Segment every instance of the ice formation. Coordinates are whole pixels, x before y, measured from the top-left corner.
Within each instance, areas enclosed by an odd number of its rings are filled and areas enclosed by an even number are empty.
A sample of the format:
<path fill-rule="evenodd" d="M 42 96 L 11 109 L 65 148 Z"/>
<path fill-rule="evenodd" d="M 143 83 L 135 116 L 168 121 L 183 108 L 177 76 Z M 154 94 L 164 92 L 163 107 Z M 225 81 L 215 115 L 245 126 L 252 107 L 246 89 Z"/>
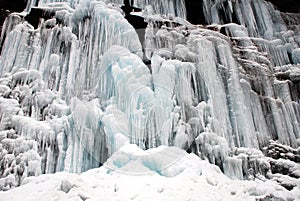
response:
<path fill-rule="evenodd" d="M 202 159 L 216 165 L 230 178 L 267 181 L 271 180 L 287 189 L 299 188 L 299 155 L 300 123 L 299 81 L 300 43 L 299 14 L 285 14 L 275 9 L 272 4 L 263 0 L 240 1 L 220 0 L 204 0 L 201 4 L 205 19 L 205 25 L 192 25 L 186 21 L 185 0 L 154 1 L 138 0 L 130 1 L 131 6 L 141 8 L 142 12 L 132 12 L 133 16 L 141 18 L 147 25 L 146 30 L 136 30 L 126 19 L 122 10 L 123 1 L 117 0 L 95 1 L 91 0 L 61 1 L 31 0 L 23 13 L 13 13 L 5 21 L 1 36 L 2 51 L 0 61 L 0 189 L 5 190 L 18 186 L 29 176 L 59 172 L 81 173 L 105 164 L 113 170 L 128 171 L 137 166 L 138 170 L 154 172 L 167 177 L 177 177 L 187 166 L 173 166 L 163 171 L 161 167 L 169 166 L 158 160 L 165 152 L 171 155 L 162 162 L 168 163 L 186 153 L 181 149 L 160 147 L 157 154 L 145 150 L 162 146 L 175 146 L 193 153 Z M 49 14 L 45 20 L 41 15 L 38 27 L 34 27 L 26 17 L 34 8 Z M 123 154 L 122 149 L 128 149 L 135 153 Z"/>

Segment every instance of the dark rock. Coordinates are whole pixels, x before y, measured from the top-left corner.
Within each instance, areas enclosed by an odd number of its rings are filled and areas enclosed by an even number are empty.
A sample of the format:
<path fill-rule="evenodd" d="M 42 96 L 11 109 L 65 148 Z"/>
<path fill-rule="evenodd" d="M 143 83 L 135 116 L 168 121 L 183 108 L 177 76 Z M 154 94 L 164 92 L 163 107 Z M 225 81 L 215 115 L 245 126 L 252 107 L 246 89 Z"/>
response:
<path fill-rule="evenodd" d="M 277 9 L 283 12 L 299 13 L 300 11 L 300 5 L 298 0 L 284 0 L 286 1 L 278 0 L 267 0 L 270 2 L 275 5 Z"/>
<path fill-rule="evenodd" d="M 0 6 L 2 10 L 9 10 L 11 12 L 21 12 L 25 9 L 27 4 L 27 0 L 16 0 L 12 1 L 4 0 L 0 0 Z"/>
<path fill-rule="evenodd" d="M 300 177 L 299 173 L 296 171 L 297 167 L 296 163 L 294 163 L 288 160 L 282 160 L 284 159 L 276 160 L 273 159 L 269 161 L 269 162 L 271 166 L 271 170 L 273 174 L 279 173 L 280 174 L 289 176 L 293 178 L 299 179 Z"/>
<path fill-rule="evenodd" d="M 203 25 L 207 24 L 204 14 L 202 10 L 203 4 L 203 2 L 198 0 L 185 0 L 186 7 L 187 13 L 187 19 L 190 23 L 195 24 L 203 24 Z"/>
<path fill-rule="evenodd" d="M 256 201 L 286 201 L 283 199 L 275 196 L 271 194 L 269 195 L 268 195 L 262 198 L 256 199 Z"/>
<path fill-rule="evenodd" d="M 54 17 L 55 13 L 56 12 L 51 12 L 44 10 L 40 8 L 32 8 L 29 14 L 25 16 L 25 20 L 29 22 L 34 28 L 38 28 L 38 26 L 40 22 L 41 19 L 44 19 L 45 21 Z"/>
<path fill-rule="evenodd" d="M 274 159 L 280 159 L 280 158 L 289 160 L 293 161 L 297 163 L 300 163 L 300 153 L 299 149 L 295 149 L 291 147 L 287 146 L 271 140 L 268 146 L 264 148 L 264 151 L 265 155 Z"/>
<path fill-rule="evenodd" d="M 21 12 L 25 9 L 27 4 L 27 0 L 16 0 L 12 1 L 4 0 L 0 0 L 0 33 L 1 35 L 2 26 L 5 20 L 5 19 L 10 13 L 15 12 Z"/>

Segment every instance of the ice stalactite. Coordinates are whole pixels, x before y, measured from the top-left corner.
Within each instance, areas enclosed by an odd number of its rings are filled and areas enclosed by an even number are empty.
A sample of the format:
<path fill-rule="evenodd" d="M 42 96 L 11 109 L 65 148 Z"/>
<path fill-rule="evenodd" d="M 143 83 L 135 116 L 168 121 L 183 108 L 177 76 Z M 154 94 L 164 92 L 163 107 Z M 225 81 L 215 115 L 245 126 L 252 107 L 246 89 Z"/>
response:
<path fill-rule="evenodd" d="M 115 46 L 104 55 L 101 69 L 103 69 L 97 86 L 96 96 L 99 96 L 103 106 L 106 107 L 106 114 L 103 119 L 106 132 L 113 146 L 118 143 L 115 135 L 122 135 L 128 142 L 136 144 L 143 148 L 155 147 L 161 144 L 167 145 L 172 144 L 174 139 L 171 137 L 173 133 L 178 120 L 178 115 L 175 111 L 180 112 L 175 107 L 173 89 L 175 83 L 174 76 L 178 76 L 177 72 L 170 73 L 169 69 L 175 66 L 166 62 L 163 68 L 157 73 L 158 78 L 152 78 L 149 70 L 139 57 L 130 53 L 129 51 L 121 47 Z M 167 82 L 160 83 L 163 76 Z M 173 83 L 169 86 L 165 85 L 169 81 Z"/>
<path fill-rule="evenodd" d="M 106 7 L 104 3 L 88 2 L 88 4 L 79 5 L 75 10 L 69 9 L 64 13 L 58 6 L 55 18 L 44 22 L 36 30 L 26 22 L 15 25 L 14 21 L 7 25 L 7 34 L 1 57 L 2 73 L 9 73 L 3 81 L 4 104 L 7 98 L 15 98 L 20 105 L 16 113 L 20 115 L 11 117 L 2 110 L 3 116 L 2 121 L 3 129 L 11 128 L 16 131 L 16 137 L 19 141 L 23 137 L 37 140 L 37 149 L 32 151 L 40 156 L 38 164 L 33 167 L 40 167 L 39 173 L 21 174 L 25 177 L 28 176 L 65 170 L 78 173 L 94 167 L 99 167 L 108 157 L 107 147 L 110 141 L 106 141 L 104 127 L 100 121 L 103 115 L 94 111 L 99 105 L 86 106 L 78 100 L 70 98 L 74 96 L 85 97 L 85 91 L 93 91 L 98 80 L 101 76 L 94 71 L 100 71 L 99 67 L 102 56 L 113 44 L 123 45 L 141 57 L 141 46 L 135 31 L 119 12 Z M 56 22 L 60 22 L 62 15 L 70 18 L 63 24 L 73 28 L 57 25 Z M 20 184 L 20 182 L 11 185 L 5 180 L 1 188 L 8 185 L 12 187 Z M 59 97 L 72 104 L 70 109 Z M 12 91 L 6 89 L 7 85 L 11 87 Z M 110 153 L 114 152 L 115 148 L 111 148 Z M 12 32 L 10 26 L 16 28 Z M 15 109 L 9 112 L 14 114 Z M 26 161 L 25 168 L 29 167 Z M 12 49 L 10 42 L 14 44 Z M 17 54 L 20 50 L 23 54 Z M 93 111 L 94 115 L 88 114 Z M 6 62 L 9 58 L 10 62 Z"/>
<path fill-rule="evenodd" d="M 191 118 L 193 113 L 189 111 L 189 108 L 195 108 L 201 101 L 205 101 L 209 105 L 211 118 L 208 118 L 205 122 L 208 129 L 211 129 L 228 140 L 230 145 L 240 146 L 249 145 L 247 146 L 258 147 L 258 143 L 250 140 L 253 133 L 255 133 L 253 125 L 249 124 L 249 128 L 244 127 L 245 123 L 239 122 L 245 119 L 250 119 L 250 115 L 244 108 L 244 98 L 242 90 L 239 86 L 239 79 L 237 71 L 237 64 L 231 54 L 230 46 L 228 42 L 217 37 L 207 39 L 198 36 L 202 33 L 195 31 L 186 39 L 187 49 L 186 55 L 199 55 L 194 63 L 187 64 L 193 66 L 189 73 L 182 72 L 178 72 L 179 78 L 176 82 L 178 86 L 182 83 L 181 78 L 185 78 L 184 82 L 190 85 L 181 88 L 177 88 L 173 91 L 174 86 L 170 88 L 176 96 L 178 103 L 181 108 L 184 117 Z M 169 35 L 168 30 L 158 30 L 155 36 L 154 43 L 149 45 L 167 49 L 162 53 L 159 49 L 156 53 L 165 56 L 165 52 L 170 52 L 169 57 L 173 57 L 174 46 L 168 45 L 168 40 L 182 43 L 185 39 L 178 40 L 177 35 L 172 30 L 170 36 L 167 40 L 161 38 L 160 32 L 167 32 L 164 36 Z M 179 69 L 187 69 L 184 63 L 178 61 L 174 61 L 175 65 Z M 155 73 L 156 69 L 152 68 L 154 82 L 155 84 Z M 231 98 L 227 99 L 225 95 L 229 93 Z M 223 78 L 221 73 L 223 69 L 225 74 Z M 186 99 L 185 102 L 179 99 L 183 97 Z M 185 118 L 183 120 L 187 122 L 190 120 Z M 185 89 L 194 89 L 190 92 Z M 194 58 L 186 58 L 192 61 Z M 149 39 L 154 36 L 148 35 Z M 171 75 L 171 70 L 167 74 Z M 218 49 L 213 48 L 217 45 Z M 159 78 L 156 80 L 165 80 Z M 165 40 L 164 44 L 160 43 Z M 208 91 L 202 92 L 203 89 Z M 214 110 L 218 107 L 218 111 Z M 202 93 L 205 96 L 201 97 Z M 250 137 L 247 140 L 246 136 Z M 224 86 L 223 81 L 226 82 Z M 216 58 L 218 55 L 218 61 Z"/>
<path fill-rule="evenodd" d="M 147 121 L 151 121 L 149 114 L 149 111 L 153 105 L 154 96 L 151 88 L 151 76 L 149 70 L 139 57 L 130 53 L 127 49 L 119 46 L 113 46 L 103 57 L 103 61 L 101 66 L 99 82 L 97 84 L 96 95 L 100 97 L 101 101 L 105 104 L 112 104 L 108 108 L 109 113 L 112 113 L 105 118 L 109 125 L 110 118 L 115 118 L 117 130 L 110 128 L 109 130 L 114 132 L 107 134 L 113 139 L 115 138 L 112 135 L 119 133 L 123 134 L 127 137 L 129 137 L 130 142 L 135 143 L 142 146 L 146 138 Z M 123 125 L 122 118 L 118 122 L 117 118 L 119 113 L 123 113 L 128 123 L 129 125 Z M 116 112 L 116 116 L 114 116 L 114 112 Z M 127 127 L 124 131 L 124 126 Z"/>
<path fill-rule="evenodd" d="M 49 88 L 53 90 L 59 91 L 61 95 L 69 99 L 74 96 L 81 96 L 83 91 L 88 90 L 92 90 L 95 85 L 99 70 L 98 65 L 100 64 L 102 55 L 113 45 L 121 45 L 127 47 L 133 52 L 142 57 L 141 45 L 136 33 L 132 27 L 123 17 L 120 13 L 112 9 L 108 9 L 103 3 L 90 2 L 89 5 L 79 5 L 72 15 L 72 28 L 57 25 L 50 29 L 46 26 L 49 21 L 46 21 L 39 29 L 35 30 L 30 25 L 25 22 L 17 26 L 14 31 L 10 32 L 3 47 L 2 56 L 0 62 L 3 66 L 1 70 L 2 73 L 11 72 L 16 72 L 17 68 L 36 69 L 40 71 L 44 79 L 48 80 Z M 18 51 L 27 52 L 24 54 L 17 54 Z M 12 49 L 9 43 L 15 44 Z M 57 17 L 62 12 L 58 11 Z M 10 62 L 6 62 L 9 57 Z"/>
<path fill-rule="evenodd" d="M 120 45 L 128 48 L 132 52 L 142 57 L 142 48 L 137 34 L 133 28 L 124 18 L 120 13 L 113 9 L 109 9 L 102 3 L 95 3 L 91 2 L 91 8 L 85 7 L 77 7 L 72 17 L 72 20 L 74 25 L 73 29 L 78 38 L 72 45 L 70 56 L 69 70 L 67 82 L 67 88 L 71 91 L 67 92 L 69 97 L 81 95 L 79 94 L 85 90 L 93 90 L 101 73 L 101 69 L 99 68 L 103 54 L 113 45 Z M 72 87 L 76 84 L 76 88 Z"/>
<path fill-rule="evenodd" d="M 5 37 L 6 38 L 7 33 L 9 33 L 15 26 L 21 22 L 21 17 L 15 14 L 13 14 L 9 15 L 5 20 L 1 31 L 0 44 L 0 46 L 1 48 L 4 42 Z"/>
<path fill-rule="evenodd" d="M 64 166 L 64 170 L 69 172 L 80 173 L 85 171 L 91 168 L 98 167 L 105 162 L 108 156 L 107 145 L 107 140 L 104 132 L 103 127 L 101 120 L 103 113 L 99 107 L 97 99 L 91 102 L 80 101 L 76 98 L 73 98 L 71 104 L 71 109 L 72 113 L 68 118 L 68 122 L 65 126 L 64 130 L 68 133 L 64 140 L 65 140 L 67 145 L 65 160 L 63 162 Z"/>
<path fill-rule="evenodd" d="M 262 52 L 267 52 L 270 57 L 270 61 L 275 65 L 284 65 L 289 63 L 293 63 L 291 57 L 293 50 L 299 47 L 299 27 L 295 26 L 295 20 L 299 18 L 294 14 L 282 13 L 274 8 L 274 6 L 269 2 L 261 0 L 255 1 L 223 1 L 207 0 L 203 2 L 202 7 L 207 24 L 228 24 L 233 23 L 241 25 L 244 27 L 247 36 L 257 38 L 256 45 L 260 47 Z"/>
<path fill-rule="evenodd" d="M 262 36 L 263 38 L 272 39 L 273 37 L 273 23 L 271 14 L 269 10 L 271 5 L 264 1 L 258 0 L 260 1 L 238 1 L 208 0 L 203 1 L 203 9 L 204 15 L 208 24 L 222 24 L 235 23 L 240 24 L 247 27 L 250 36 L 254 37 L 257 36 Z M 280 28 L 285 28 L 283 27 L 277 27 Z"/>
<path fill-rule="evenodd" d="M 2 145 L 1 149 L 5 154 L 0 158 L 5 172 L 5 178 L 1 179 L 0 189 L 11 188 L 18 185 L 28 176 L 36 176 L 43 173 L 52 173 L 63 170 L 64 164 L 66 145 L 64 142 L 65 135 L 64 130 L 65 121 L 65 116 L 69 114 L 69 109 L 65 102 L 57 98 L 59 97 L 50 90 L 44 90 L 44 83 L 39 72 L 35 70 L 30 70 L 20 69 L 12 75 L 8 74 L 0 82 L 3 89 L 0 107 L 2 116 L 0 125 L 3 131 L 1 135 L 3 139 L 2 142 L 6 141 L 4 148 Z M 10 154 L 10 162 L 5 162 L 9 154 Z M 7 85 L 11 87 L 9 89 L 5 88 Z"/>
<path fill-rule="evenodd" d="M 154 29 L 149 23 L 146 33 L 147 42 L 146 47 L 148 57 L 152 58 L 152 69 L 154 81 L 156 69 L 157 54 L 163 58 L 161 62 L 165 60 L 171 61 L 177 59 L 183 62 L 175 61 L 180 68 L 184 69 L 184 61 L 189 61 L 194 67 L 193 79 L 189 79 L 193 90 L 194 96 L 183 95 L 188 99 L 189 107 L 179 101 L 177 102 L 181 112 L 189 114 L 190 119 L 184 119 L 184 114 L 180 117 L 193 129 L 197 127 L 202 129 L 196 131 L 196 140 L 191 140 L 189 144 L 193 150 L 203 158 L 207 158 L 211 162 L 217 164 L 225 171 L 228 176 L 235 178 L 249 178 L 255 175 L 266 175 L 270 170 L 267 162 L 255 162 L 255 168 L 248 172 L 247 171 L 252 165 L 248 158 L 243 157 L 243 153 L 229 151 L 231 147 L 261 148 L 267 145 L 270 139 L 275 139 L 284 144 L 297 147 L 298 129 L 299 120 L 297 119 L 299 95 L 293 101 L 289 93 L 293 85 L 284 85 L 285 81 L 279 81 L 274 78 L 272 73 L 274 69 L 273 65 L 284 65 L 290 62 L 282 41 L 268 41 L 249 37 L 248 32 L 243 26 L 233 24 L 211 27 L 230 37 L 226 37 L 213 31 L 199 28 L 190 30 L 177 29 L 177 33 L 173 30 L 163 27 Z M 261 151 L 259 156 L 249 151 L 249 157 L 258 158 L 263 158 Z M 259 42 L 268 48 L 263 50 L 258 44 Z M 183 93 L 189 90 L 173 92 L 177 95 Z M 180 45 L 185 51 L 178 51 Z M 200 121 L 193 121 L 203 115 Z M 195 103 L 202 107 L 193 107 Z M 171 70 L 168 75 L 172 75 Z M 184 73 L 180 74 L 187 77 Z M 270 55 L 278 55 L 273 57 Z"/>
<path fill-rule="evenodd" d="M 130 1 L 130 5 L 134 7 L 144 9 L 150 6 L 153 8 L 154 13 L 159 15 L 163 15 L 167 17 L 171 16 L 174 17 L 179 17 L 185 19 L 186 17 L 185 3 L 184 0 L 168 0 L 164 1 L 152 0 L 132 0 L 134 1 Z M 88 1 L 80 0 L 31 0 L 27 2 L 27 6 L 25 10 L 26 11 L 30 11 L 31 8 L 37 6 L 47 6 L 51 4 L 54 4 L 65 3 L 72 8 L 74 8 L 78 5 L 86 2 Z M 104 0 L 104 2 L 122 5 L 124 4 L 124 0 Z M 98 0 L 94 0 L 99 2 L 101 2 Z"/>

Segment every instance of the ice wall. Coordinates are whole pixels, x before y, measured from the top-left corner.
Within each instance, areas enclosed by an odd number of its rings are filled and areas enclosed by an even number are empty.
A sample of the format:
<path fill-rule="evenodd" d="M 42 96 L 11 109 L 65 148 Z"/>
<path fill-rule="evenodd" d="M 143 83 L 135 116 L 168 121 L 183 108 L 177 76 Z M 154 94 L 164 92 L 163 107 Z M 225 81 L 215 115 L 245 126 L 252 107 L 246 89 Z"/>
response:
<path fill-rule="evenodd" d="M 273 139 L 286 146 L 297 148 L 300 128 L 299 99 L 299 27 L 292 25 L 297 23 L 295 16 L 282 15 L 269 4 L 262 0 L 252 1 L 203 1 L 206 19 L 209 25 L 193 25 L 177 19 L 173 21 L 173 17 L 185 17 L 184 1 L 138 1 L 133 1 L 133 6 L 147 10 L 139 15 L 144 16 L 148 25 L 145 31 L 145 44 L 141 45 L 137 32 L 126 20 L 119 7 L 123 3 L 119 1 L 107 1 L 108 5 L 101 1 L 89 1 L 49 1 L 29 2 L 29 8 L 36 4 L 40 8 L 54 13 L 53 18 L 41 21 L 37 29 L 24 20 L 24 14 L 13 13 L 6 21 L 1 38 L 4 42 L 0 60 L 0 151 L 1 171 L 0 188 L 5 189 L 19 185 L 25 177 L 59 171 L 66 171 L 79 173 L 101 165 L 117 150 L 125 144 L 135 144 L 144 149 L 165 145 L 176 146 L 195 153 L 200 157 L 217 165 L 230 177 L 238 179 L 266 178 L 272 168 L 270 164 L 279 164 L 267 160 L 261 151 Z"/>

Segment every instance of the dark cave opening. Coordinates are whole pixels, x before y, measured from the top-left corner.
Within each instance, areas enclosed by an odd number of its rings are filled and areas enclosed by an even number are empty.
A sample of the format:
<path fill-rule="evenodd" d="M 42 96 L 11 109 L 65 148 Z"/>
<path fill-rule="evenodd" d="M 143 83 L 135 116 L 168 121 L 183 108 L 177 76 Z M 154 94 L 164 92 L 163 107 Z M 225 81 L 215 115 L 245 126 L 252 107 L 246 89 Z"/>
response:
<path fill-rule="evenodd" d="M 207 20 L 206 22 L 203 10 L 203 1 L 195 0 L 185 0 L 187 15 L 187 19 L 190 23 L 195 24 L 200 24 L 207 25 Z"/>
<path fill-rule="evenodd" d="M 55 13 L 53 12 L 49 12 L 39 8 L 33 8 L 29 11 L 31 12 L 25 16 L 25 20 L 29 22 L 35 29 L 37 29 L 41 19 L 44 19 L 45 21 L 54 17 Z"/>
<path fill-rule="evenodd" d="M 299 0 L 283 0 L 285 1 L 281 0 L 266 0 L 268 1 L 275 5 L 276 8 L 282 12 L 297 13 L 299 13 L 300 11 L 300 4 Z"/>

